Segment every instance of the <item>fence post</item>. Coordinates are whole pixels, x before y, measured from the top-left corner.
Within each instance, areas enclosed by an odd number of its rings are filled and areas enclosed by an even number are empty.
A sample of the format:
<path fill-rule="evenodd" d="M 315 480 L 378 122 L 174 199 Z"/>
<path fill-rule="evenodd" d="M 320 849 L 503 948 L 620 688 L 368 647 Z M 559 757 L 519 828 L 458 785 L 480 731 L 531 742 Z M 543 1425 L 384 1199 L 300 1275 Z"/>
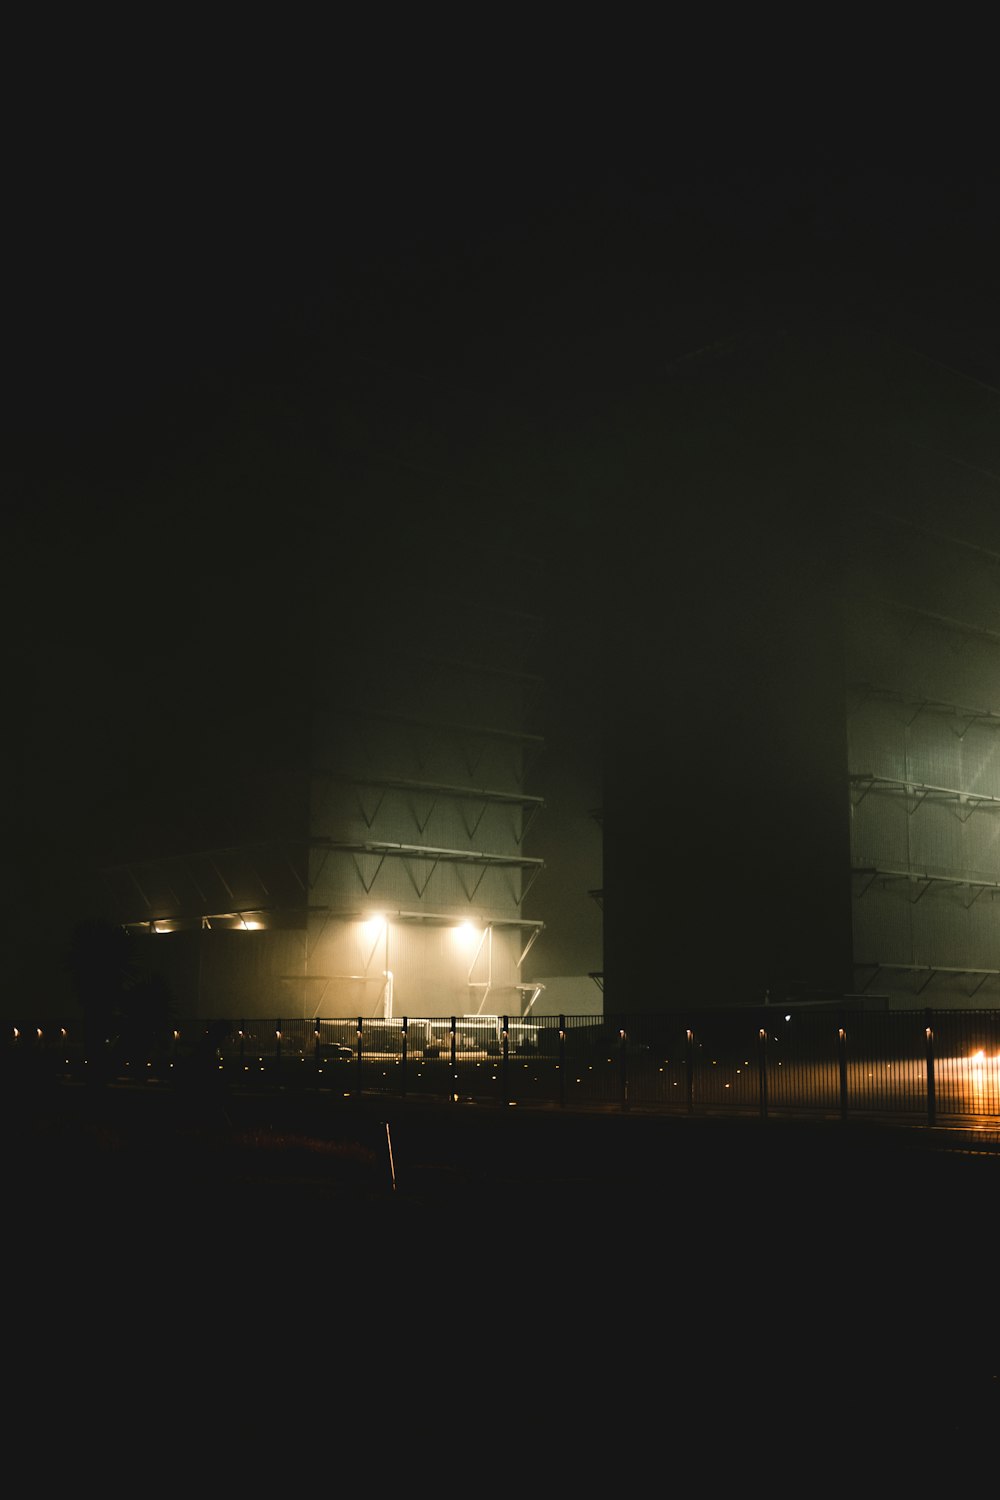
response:
<path fill-rule="evenodd" d="M 767 1065 L 767 1033 L 765 1027 L 760 1027 L 758 1038 L 758 1066 L 759 1088 L 759 1110 L 761 1119 L 766 1119 L 768 1115 L 768 1088 Z"/>
<path fill-rule="evenodd" d="M 847 1040 L 846 1028 L 842 1023 L 838 1029 L 838 1058 L 839 1064 L 840 1112 L 842 1120 L 846 1120 L 848 1112 Z"/>
<path fill-rule="evenodd" d="M 356 1053 L 355 1088 L 354 1092 L 359 1096 L 362 1092 L 363 1033 L 363 1018 L 359 1016 L 356 1023 L 357 1048 Z"/>
<path fill-rule="evenodd" d="M 559 1015 L 559 1032 L 558 1036 L 559 1046 L 558 1056 L 559 1060 L 559 1102 L 561 1108 L 565 1108 L 566 1100 L 566 1069 L 565 1054 L 566 1032 L 565 1015 Z"/>
<path fill-rule="evenodd" d="M 451 1016 L 450 1022 L 450 1094 L 453 1100 L 457 1100 L 457 1025 L 456 1016 Z"/>
<path fill-rule="evenodd" d="M 689 1113 L 693 1112 L 694 1106 L 694 1033 L 689 1027 L 686 1032 L 686 1052 L 685 1063 L 687 1107 Z"/>
<path fill-rule="evenodd" d="M 619 1074 L 620 1096 L 620 1107 L 623 1112 L 628 1110 L 628 1087 L 626 1047 L 627 1039 L 627 1030 L 623 1027 L 619 1028 Z"/>
<path fill-rule="evenodd" d="M 505 1014 L 502 1018 L 501 1040 L 502 1046 L 501 1071 L 501 1082 L 502 1100 L 504 1104 L 510 1104 L 509 1081 L 509 1025 L 508 1018 Z"/>
<path fill-rule="evenodd" d="M 407 1092 L 406 1075 L 408 1052 L 408 1018 L 403 1016 L 401 1031 L 400 1096 L 405 1097 Z"/>
<path fill-rule="evenodd" d="M 932 1011 L 928 1008 L 925 1013 L 926 1027 L 925 1031 L 926 1041 L 927 1099 L 928 1124 L 932 1126 L 936 1125 L 936 1097 L 934 1035 L 932 1021 Z"/>

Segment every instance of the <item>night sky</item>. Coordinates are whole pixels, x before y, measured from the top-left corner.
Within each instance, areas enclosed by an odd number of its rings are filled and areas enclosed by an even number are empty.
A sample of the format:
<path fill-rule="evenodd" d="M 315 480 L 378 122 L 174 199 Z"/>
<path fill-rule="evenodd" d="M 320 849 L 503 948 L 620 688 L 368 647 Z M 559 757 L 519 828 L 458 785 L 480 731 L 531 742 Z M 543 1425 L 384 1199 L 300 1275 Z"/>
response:
<path fill-rule="evenodd" d="M 147 120 L 85 94 L 60 111 L 36 111 L 10 163 L 4 248 L 5 661 L 10 717 L 5 885 L 13 925 L 29 929 L 50 888 L 54 863 L 146 815 L 150 788 L 169 780 L 198 704 L 212 703 L 215 727 L 203 753 L 223 758 L 251 725 L 266 755 L 279 755 L 295 706 L 294 650 L 307 600 L 375 546 L 390 569 L 428 516 L 440 544 L 472 544 L 502 506 L 516 520 L 526 579 L 538 583 L 556 627 L 549 649 L 567 715 L 582 702 L 611 742 L 609 803 L 623 806 L 625 778 L 659 764 L 655 742 L 630 766 L 635 727 L 666 735 L 653 681 L 636 664 L 668 660 L 674 639 L 695 661 L 717 662 L 701 632 L 698 572 L 684 569 L 684 546 L 705 544 L 704 517 L 662 455 L 687 429 L 670 400 L 689 357 L 717 345 L 855 326 L 876 327 L 986 381 L 1000 382 L 996 195 L 993 168 L 937 138 L 745 133 L 736 107 L 699 124 L 690 96 L 610 126 L 597 105 L 474 115 L 397 93 L 381 105 L 358 87 L 277 124 L 267 94 L 248 89 L 237 110 L 194 122 L 179 103 Z M 764 515 L 751 556 L 774 567 L 779 533 Z M 656 797 L 633 814 L 665 838 L 670 817 Z M 750 653 L 764 673 L 769 646 Z"/>

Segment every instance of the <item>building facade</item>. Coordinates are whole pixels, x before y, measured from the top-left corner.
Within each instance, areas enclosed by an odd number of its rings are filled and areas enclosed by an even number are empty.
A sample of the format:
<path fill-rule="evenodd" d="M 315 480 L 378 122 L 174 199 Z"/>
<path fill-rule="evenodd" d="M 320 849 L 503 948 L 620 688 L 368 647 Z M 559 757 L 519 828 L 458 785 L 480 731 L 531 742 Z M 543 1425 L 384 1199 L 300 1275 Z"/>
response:
<path fill-rule="evenodd" d="M 529 668 L 534 619 L 480 607 L 475 621 L 464 623 L 459 648 L 437 633 L 433 611 L 416 599 L 412 628 L 391 645 L 377 627 L 317 685 L 302 762 L 246 786 L 246 825 L 256 835 L 214 847 L 191 847 L 131 860 L 104 870 L 109 911 L 151 945 L 156 970 L 166 976 L 181 1012 L 210 1016 L 373 1017 L 522 1014 L 536 1002 L 541 987 L 526 978 L 525 962 L 545 923 L 524 915 L 524 900 L 545 867 L 541 855 L 525 853 L 526 834 L 545 803 L 529 790 L 532 761 L 545 750 L 543 738 L 527 726 L 541 683 Z"/>
<path fill-rule="evenodd" d="M 276 736 L 262 726 L 289 697 L 248 677 L 242 691 L 258 701 L 248 723 L 222 704 L 220 746 L 210 763 L 197 759 L 215 710 L 208 699 L 185 715 L 196 732 L 176 754 L 174 796 L 129 835 L 127 857 L 104 862 L 98 874 L 101 912 L 133 933 L 143 967 L 162 978 L 180 1016 L 322 1019 L 519 1016 L 546 1009 L 545 977 L 558 967 L 558 1003 L 599 1012 L 600 929 L 591 892 L 599 883 L 599 840 L 578 865 L 557 853 L 547 889 L 547 855 L 560 826 L 593 825 L 594 771 L 582 783 L 546 762 L 547 625 L 491 567 L 480 567 L 478 591 L 467 589 L 450 547 L 430 542 L 415 509 L 412 538 L 423 554 L 393 549 L 380 566 L 377 584 L 337 589 L 331 618 L 329 594 L 304 612 L 305 642 L 294 676 L 299 698 Z M 556 830 L 544 825 L 550 805 L 556 810 Z"/>
<path fill-rule="evenodd" d="M 1000 988 L 996 893 L 1000 872 L 1000 718 L 1000 393 L 863 329 L 812 329 L 740 340 L 686 366 L 651 399 L 634 437 L 635 528 L 620 548 L 610 719 L 622 727 L 610 744 L 606 817 L 606 1008 L 616 1012 L 857 997 L 879 1007 L 996 1006 Z"/>
<path fill-rule="evenodd" d="M 217 756 L 203 820 L 164 821 L 107 871 L 108 911 L 150 939 L 182 1009 L 227 1016 L 355 1017 L 630 1013 L 855 995 L 874 1005 L 994 1006 L 1000 993 L 1000 946 L 995 935 L 1000 790 L 997 476 L 1000 472 L 1000 396 L 978 382 L 860 330 L 763 335 L 712 349 L 615 414 L 619 485 L 593 540 L 588 586 L 600 597 L 591 628 L 553 652 L 550 616 L 564 612 L 558 541 L 546 540 L 540 569 L 496 548 L 487 517 L 458 546 L 424 495 L 413 495 L 406 535 L 355 585 L 322 590 L 301 616 L 306 667 L 295 674 L 297 710 L 269 765 L 224 778 L 239 756 Z"/>
<path fill-rule="evenodd" d="M 854 493 L 859 525 L 844 594 L 853 933 L 854 988 L 896 1007 L 997 1008 L 1000 998 L 1000 603 L 1000 393 L 927 361 L 896 359 L 897 416 L 876 461 L 858 470 Z"/>

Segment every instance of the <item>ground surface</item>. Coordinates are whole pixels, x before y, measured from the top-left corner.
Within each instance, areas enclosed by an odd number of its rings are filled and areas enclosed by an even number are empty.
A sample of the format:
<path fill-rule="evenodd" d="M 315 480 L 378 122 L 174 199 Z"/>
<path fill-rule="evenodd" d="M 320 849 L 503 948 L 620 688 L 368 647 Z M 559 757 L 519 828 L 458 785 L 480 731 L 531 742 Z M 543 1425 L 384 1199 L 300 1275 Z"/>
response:
<path fill-rule="evenodd" d="M 416 1370 L 444 1361 L 445 1386 L 462 1402 L 504 1374 L 497 1397 L 613 1411 L 655 1429 L 667 1408 L 689 1423 L 738 1423 L 752 1413 L 784 1425 L 790 1411 L 839 1422 L 847 1412 L 855 1429 L 897 1411 L 925 1409 L 940 1437 L 997 1415 L 1000 1361 L 991 1335 L 992 1263 L 1000 1169 L 991 1138 L 933 1136 L 925 1130 L 821 1123 L 594 1114 L 277 1093 L 259 1097 L 64 1087 L 5 1101 L 9 1150 L 7 1283 L 17 1304 L 87 1311 L 91 1338 L 136 1337 L 135 1319 L 151 1319 L 161 1338 L 197 1312 L 228 1344 L 256 1329 L 257 1355 L 281 1346 L 281 1357 L 358 1365 L 379 1385 L 388 1367 L 415 1400 L 422 1391 Z"/>

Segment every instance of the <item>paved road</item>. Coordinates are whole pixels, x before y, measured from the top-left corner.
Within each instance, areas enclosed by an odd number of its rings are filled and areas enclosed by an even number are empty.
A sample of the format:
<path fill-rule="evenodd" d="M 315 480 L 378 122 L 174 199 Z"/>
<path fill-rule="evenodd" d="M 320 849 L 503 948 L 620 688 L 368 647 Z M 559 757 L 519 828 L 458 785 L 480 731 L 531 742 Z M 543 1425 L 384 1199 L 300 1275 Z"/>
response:
<path fill-rule="evenodd" d="M 294 1341 L 303 1333 L 417 1363 L 440 1338 L 473 1371 L 492 1359 L 511 1367 L 511 1391 L 581 1407 L 646 1413 L 677 1403 L 697 1422 L 710 1410 L 734 1421 L 748 1414 L 847 1412 L 863 1426 L 875 1412 L 924 1409 L 956 1440 L 965 1423 L 996 1413 L 999 1362 L 990 1320 L 1000 1163 L 995 1134 L 824 1122 L 649 1116 L 294 1095 L 190 1097 L 124 1089 L 56 1092 L 43 1101 L 7 1101 L 7 1138 L 13 1155 L 8 1202 L 19 1230 L 12 1282 L 75 1278 L 115 1309 L 164 1285 L 199 1305 L 208 1288 L 220 1327 L 255 1323 Z"/>

